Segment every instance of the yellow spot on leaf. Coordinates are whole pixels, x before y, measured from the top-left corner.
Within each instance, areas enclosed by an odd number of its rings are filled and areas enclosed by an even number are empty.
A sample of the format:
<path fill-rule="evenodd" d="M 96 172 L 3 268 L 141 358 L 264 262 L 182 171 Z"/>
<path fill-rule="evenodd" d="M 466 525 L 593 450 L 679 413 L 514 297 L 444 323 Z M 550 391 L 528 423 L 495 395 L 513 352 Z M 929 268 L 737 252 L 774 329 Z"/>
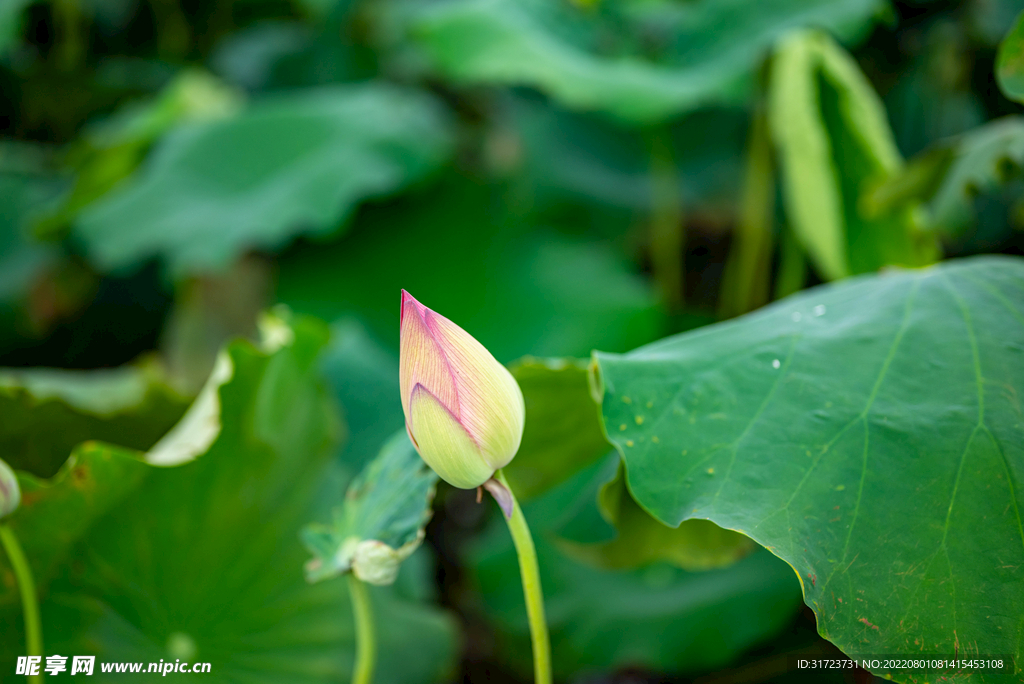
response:
<path fill-rule="evenodd" d="M 627 440 L 626 442 L 626 446 L 629 447 L 630 447 L 634 446 L 634 442 L 631 440 Z"/>
<path fill-rule="evenodd" d="M 658 436 L 655 435 L 651 437 L 652 442 L 655 443 L 659 443 L 660 440 L 659 440 Z"/>
<path fill-rule="evenodd" d="M 632 402 L 631 398 L 627 396 L 622 396 L 622 401 L 626 404 L 631 404 Z"/>
<path fill-rule="evenodd" d="M 713 475 L 715 471 L 713 467 L 711 467 L 707 469 L 706 472 L 708 475 Z"/>
<path fill-rule="evenodd" d="M 626 424 L 620 424 L 619 429 L 621 431 L 625 431 L 627 428 Z"/>
<path fill-rule="evenodd" d="M 635 421 L 637 425 L 641 425 L 644 421 L 644 417 L 642 416 L 637 415 L 636 417 L 635 415 Z"/>

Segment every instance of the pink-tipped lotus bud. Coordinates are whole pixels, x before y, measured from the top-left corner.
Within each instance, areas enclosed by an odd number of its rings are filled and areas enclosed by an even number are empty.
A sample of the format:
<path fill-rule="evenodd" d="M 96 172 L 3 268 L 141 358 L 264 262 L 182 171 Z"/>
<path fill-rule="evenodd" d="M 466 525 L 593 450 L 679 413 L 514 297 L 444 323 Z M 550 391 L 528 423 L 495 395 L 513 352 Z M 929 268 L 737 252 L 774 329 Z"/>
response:
<path fill-rule="evenodd" d="M 0 520 L 14 512 L 19 506 L 21 498 L 20 489 L 17 478 L 13 470 L 0 458 Z"/>
<path fill-rule="evenodd" d="M 519 447 L 524 427 L 525 407 L 522 392 L 512 375 L 475 339 L 455 324 L 424 306 L 403 290 L 402 295 L 400 353 L 400 377 L 401 399 L 409 435 L 421 457 L 441 478 L 456 487 L 470 489 L 480 486 L 511 461 Z"/>

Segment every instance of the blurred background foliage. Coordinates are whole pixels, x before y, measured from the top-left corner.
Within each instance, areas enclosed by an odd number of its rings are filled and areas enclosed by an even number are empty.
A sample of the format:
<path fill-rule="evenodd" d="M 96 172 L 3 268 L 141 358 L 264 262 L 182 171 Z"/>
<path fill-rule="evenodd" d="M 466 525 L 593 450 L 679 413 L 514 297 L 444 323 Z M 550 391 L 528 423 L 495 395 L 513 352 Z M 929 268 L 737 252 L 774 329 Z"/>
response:
<path fill-rule="evenodd" d="M 11 523 L 23 539 L 42 591 L 47 652 L 91 652 L 112 660 L 190 658 L 211 661 L 216 682 L 346 682 L 353 652 L 347 594 L 342 583 L 304 584 L 299 527 L 326 518 L 347 482 L 402 423 L 397 358 L 400 287 L 459 324 L 512 367 L 526 394 L 528 417 L 522 452 L 507 473 L 536 525 L 558 677 L 577 682 L 812 681 L 786 671 L 786 653 L 835 650 L 818 636 L 790 567 L 740 534 L 690 520 L 674 531 L 653 519 L 631 499 L 588 397 L 585 361 L 593 349 L 616 352 L 740 314 L 819 282 L 977 253 L 1024 254 L 1024 58 L 1020 0 L 211 0 L 0 0 L 0 367 L 0 440 L 3 458 L 20 471 L 25 503 Z M 382 620 L 380 682 L 527 681 L 526 623 L 509 540 L 471 494 L 441 487 L 425 546 L 405 564 L 395 588 L 373 590 Z M 217 396 L 221 431 L 194 462 L 167 431 L 183 416 L 228 342 L 233 374 L 204 390 Z M 4 662 L 21 651 L 20 618 L 10 572 L 0 563 L 0 619 Z M 260 312 L 276 304 L 292 338 L 283 348 L 260 323 Z M 860 672 L 836 674 L 835 681 L 867 681 Z"/>

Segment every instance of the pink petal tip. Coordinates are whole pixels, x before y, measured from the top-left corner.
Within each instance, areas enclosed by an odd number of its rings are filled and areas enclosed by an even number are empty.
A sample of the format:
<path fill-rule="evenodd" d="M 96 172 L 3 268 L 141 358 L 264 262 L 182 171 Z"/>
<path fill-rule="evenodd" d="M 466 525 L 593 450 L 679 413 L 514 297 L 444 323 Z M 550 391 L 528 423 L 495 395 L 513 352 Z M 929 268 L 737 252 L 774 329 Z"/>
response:
<path fill-rule="evenodd" d="M 402 298 L 401 302 L 400 323 L 404 321 L 404 317 L 408 306 L 412 306 L 422 315 L 427 309 L 406 290 L 402 289 L 401 294 Z"/>

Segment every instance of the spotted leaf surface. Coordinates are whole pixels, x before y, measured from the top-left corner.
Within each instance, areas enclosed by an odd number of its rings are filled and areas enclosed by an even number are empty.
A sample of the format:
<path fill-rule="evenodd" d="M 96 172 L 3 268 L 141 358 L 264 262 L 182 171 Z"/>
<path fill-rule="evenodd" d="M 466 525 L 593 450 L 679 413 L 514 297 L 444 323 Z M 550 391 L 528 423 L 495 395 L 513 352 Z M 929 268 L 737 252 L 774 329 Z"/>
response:
<path fill-rule="evenodd" d="M 1024 474 L 1024 260 L 990 257 L 950 262 L 930 268 L 862 277 L 805 292 L 740 319 L 663 340 L 625 355 L 595 354 L 595 372 L 607 434 L 626 460 L 628 489 L 642 506 L 668 525 L 699 518 L 745 533 L 788 562 L 801 578 L 805 602 L 816 612 L 819 631 L 848 654 L 1007 654 L 1016 657 L 1018 672 L 976 672 L 971 682 L 1018 681 L 1024 648 L 1024 527 L 1021 520 Z M 888 673 L 898 681 L 912 681 L 899 671 Z"/>

